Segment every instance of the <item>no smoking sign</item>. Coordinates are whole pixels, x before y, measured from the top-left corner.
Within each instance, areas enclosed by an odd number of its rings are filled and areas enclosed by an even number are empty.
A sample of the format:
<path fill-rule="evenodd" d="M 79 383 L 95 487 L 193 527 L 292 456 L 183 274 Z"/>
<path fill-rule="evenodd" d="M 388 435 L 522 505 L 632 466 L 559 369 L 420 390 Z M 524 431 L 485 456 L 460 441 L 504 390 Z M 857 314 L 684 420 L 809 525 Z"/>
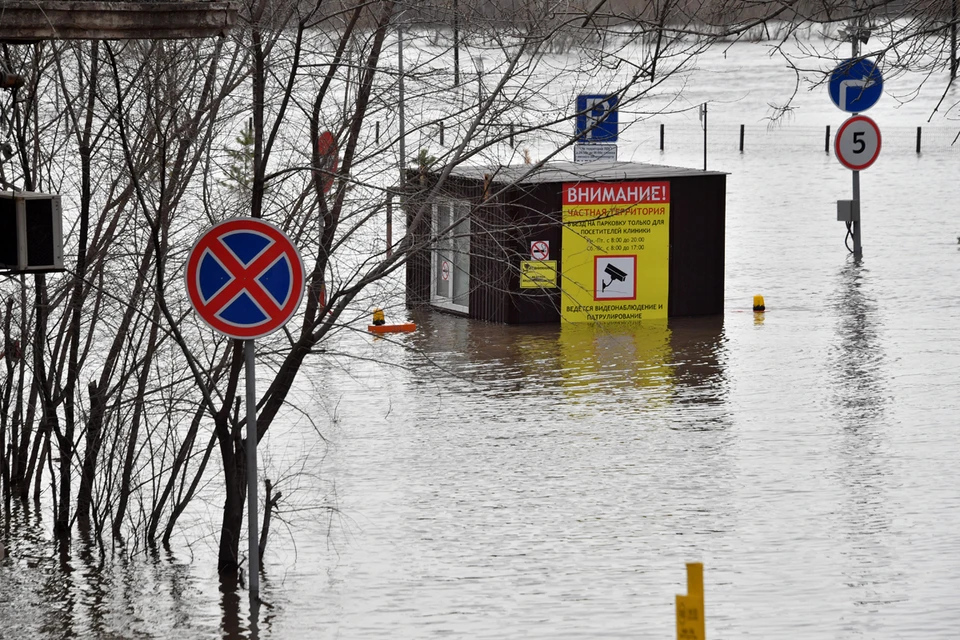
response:
<path fill-rule="evenodd" d="M 531 259 L 538 261 L 544 261 L 549 260 L 550 253 L 549 246 L 549 241 L 542 240 L 538 241 L 532 241 L 530 245 Z"/>

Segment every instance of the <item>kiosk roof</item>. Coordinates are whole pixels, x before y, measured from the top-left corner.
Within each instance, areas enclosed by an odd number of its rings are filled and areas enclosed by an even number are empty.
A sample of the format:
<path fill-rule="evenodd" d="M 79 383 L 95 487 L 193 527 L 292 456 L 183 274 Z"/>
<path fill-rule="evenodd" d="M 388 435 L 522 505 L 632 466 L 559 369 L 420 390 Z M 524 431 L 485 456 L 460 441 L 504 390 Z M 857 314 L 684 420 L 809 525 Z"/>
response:
<path fill-rule="evenodd" d="M 534 184 L 572 182 L 578 181 L 607 182 L 626 180 L 645 180 L 684 177 L 700 177 L 708 175 L 726 175 L 725 172 L 699 170 L 688 168 L 632 162 L 603 162 L 577 163 L 566 161 L 546 163 L 538 168 L 534 165 L 480 166 L 459 166 L 453 169 L 452 175 L 463 178 L 482 180 L 489 176 L 493 182 L 500 183 Z"/>

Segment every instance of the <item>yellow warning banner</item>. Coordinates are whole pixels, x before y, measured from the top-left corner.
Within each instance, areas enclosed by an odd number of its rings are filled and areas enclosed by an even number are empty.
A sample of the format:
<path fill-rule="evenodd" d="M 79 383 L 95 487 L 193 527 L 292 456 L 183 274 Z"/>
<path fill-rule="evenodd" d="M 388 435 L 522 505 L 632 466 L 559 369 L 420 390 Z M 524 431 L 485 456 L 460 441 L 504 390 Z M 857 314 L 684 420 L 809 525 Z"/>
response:
<path fill-rule="evenodd" d="M 553 289 L 557 288 L 557 261 L 553 260 L 548 260 L 540 261 L 520 261 L 520 289 L 535 288 L 549 288 Z"/>
<path fill-rule="evenodd" d="M 567 322 L 624 322 L 666 318 L 669 284 L 669 228 L 670 182 L 619 182 L 615 183 L 564 183 L 562 198 L 562 247 L 563 281 L 561 292 L 561 318 Z"/>

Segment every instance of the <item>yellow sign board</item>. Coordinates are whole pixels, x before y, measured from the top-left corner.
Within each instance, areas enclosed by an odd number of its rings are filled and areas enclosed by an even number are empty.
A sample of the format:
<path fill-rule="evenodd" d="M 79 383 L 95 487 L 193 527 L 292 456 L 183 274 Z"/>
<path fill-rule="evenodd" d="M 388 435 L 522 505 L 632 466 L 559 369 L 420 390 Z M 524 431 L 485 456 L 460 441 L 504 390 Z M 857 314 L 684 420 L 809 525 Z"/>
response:
<path fill-rule="evenodd" d="M 667 319 L 669 284 L 669 246 L 670 182 L 664 182 L 564 183 L 562 189 L 562 257 L 564 282 L 561 292 L 561 319 L 566 322 L 633 322 L 644 319 Z"/>
<path fill-rule="evenodd" d="M 548 288 L 557 288 L 557 261 L 553 260 L 546 260 L 542 261 L 532 260 L 530 261 L 520 261 L 520 289 L 537 288 L 543 289 Z"/>

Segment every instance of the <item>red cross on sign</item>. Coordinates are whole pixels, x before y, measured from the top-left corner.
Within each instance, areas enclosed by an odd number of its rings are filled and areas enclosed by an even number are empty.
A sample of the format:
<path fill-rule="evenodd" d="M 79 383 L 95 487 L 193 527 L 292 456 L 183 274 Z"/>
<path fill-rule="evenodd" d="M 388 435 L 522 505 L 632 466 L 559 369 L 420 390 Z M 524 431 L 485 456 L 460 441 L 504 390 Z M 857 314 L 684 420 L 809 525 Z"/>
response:
<path fill-rule="evenodd" d="M 544 261 L 549 259 L 549 241 L 531 241 L 531 256 L 533 260 Z"/>
<path fill-rule="evenodd" d="M 299 308 L 304 288 L 304 268 L 298 252 L 288 237 L 272 224 L 253 218 L 235 218 L 220 223 L 209 229 L 200 237 L 188 256 L 186 272 L 186 285 L 191 304 L 206 324 L 223 334 L 236 339 L 253 339 L 265 336 L 282 327 Z"/>

